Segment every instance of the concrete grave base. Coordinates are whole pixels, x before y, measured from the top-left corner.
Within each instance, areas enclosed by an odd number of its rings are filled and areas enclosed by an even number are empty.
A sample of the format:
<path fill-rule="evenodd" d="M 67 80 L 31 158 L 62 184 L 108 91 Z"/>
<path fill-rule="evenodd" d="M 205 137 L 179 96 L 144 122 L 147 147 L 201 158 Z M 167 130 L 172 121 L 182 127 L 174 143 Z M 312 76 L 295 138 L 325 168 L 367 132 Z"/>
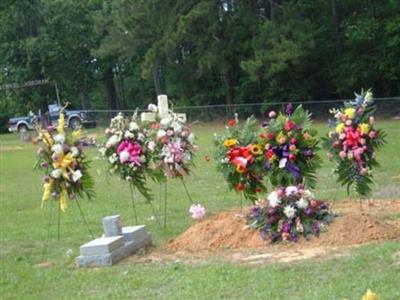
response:
<path fill-rule="evenodd" d="M 133 254 L 142 248 L 149 247 L 152 243 L 151 235 L 147 231 L 145 225 L 133 226 L 123 227 L 122 230 L 123 235 L 112 237 L 102 238 L 96 239 L 88 243 L 81 246 L 81 255 L 77 257 L 76 262 L 79 267 L 87 267 L 110 266 L 127 257 Z"/>

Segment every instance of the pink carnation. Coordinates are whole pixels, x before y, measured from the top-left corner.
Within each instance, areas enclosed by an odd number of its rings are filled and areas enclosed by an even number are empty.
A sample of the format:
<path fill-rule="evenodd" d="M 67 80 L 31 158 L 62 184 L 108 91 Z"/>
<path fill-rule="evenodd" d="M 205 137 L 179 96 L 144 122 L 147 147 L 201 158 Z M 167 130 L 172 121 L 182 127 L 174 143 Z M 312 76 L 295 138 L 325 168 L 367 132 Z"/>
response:
<path fill-rule="evenodd" d="M 196 220 L 199 220 L 205 217 L 206 211 L 205 207 L 204 207 L 200 204 L 192 204 L 189 209 L 189 213 L 190 213 L 192 218 Z"/>
<path fill-rule="evenodd" d="M 140 159 L 140 156 L 142 152 L 142 148 L 140 144 L 136 143 L 132 144 L 132 143 L 128 141 L 124 141 L 118 146 L 117 150 L 117 154 L 119 154 L 120 156 L 120 162 L 123 163 L 127 162 L 132 163 L 133 163 L 140 166 L 142 162 Z M 129 157 L 125 157 L 125 154 L 129 154 Z M 122 157 L 120 154 L 122 153 Z"/>

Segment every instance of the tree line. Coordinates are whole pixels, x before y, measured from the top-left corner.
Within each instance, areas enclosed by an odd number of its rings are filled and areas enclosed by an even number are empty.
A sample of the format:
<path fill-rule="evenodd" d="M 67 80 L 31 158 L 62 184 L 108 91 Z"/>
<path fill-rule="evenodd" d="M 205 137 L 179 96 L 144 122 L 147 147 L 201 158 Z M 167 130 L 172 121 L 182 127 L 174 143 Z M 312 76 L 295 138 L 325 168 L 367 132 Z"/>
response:
<path fill-rule="evenodd" d="M 392 0 L 191 0 L 1 0 L 0 5 L 0 84 L 20 83 L 32 80 L 49 79 L 57 82 L 62 99 L 70 101 L 79 108 L 98 108 L 121 109 L 139 107 L 154 101 L 156 94 L 165 93 L 178 105 L 229 104 L 267 101 L 331 99 L 351 97 L 354 90 L 370 86 L 378 96 L 397 96 L 400 91 L 400 1 Z M 0 92 L 0 113 L 2 118 L 42 108 L 56 100 L 53 86 L 40 87 Z"/>

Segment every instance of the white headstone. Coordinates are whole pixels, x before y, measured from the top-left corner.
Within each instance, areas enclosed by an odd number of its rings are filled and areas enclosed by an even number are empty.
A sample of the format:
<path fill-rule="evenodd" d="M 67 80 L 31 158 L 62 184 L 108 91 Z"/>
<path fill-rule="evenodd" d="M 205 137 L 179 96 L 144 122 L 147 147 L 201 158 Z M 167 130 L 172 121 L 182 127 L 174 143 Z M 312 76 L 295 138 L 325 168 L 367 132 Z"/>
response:
<path fill-rule="evenodd" d="M 108 216 L 104 217 L 102 221 L 103 225 L 104 234 L 106 237 L 110 237 L 122 235 L 122 228 L 121 219 L 119 215 L 115 215 L 111 216 Z"/>

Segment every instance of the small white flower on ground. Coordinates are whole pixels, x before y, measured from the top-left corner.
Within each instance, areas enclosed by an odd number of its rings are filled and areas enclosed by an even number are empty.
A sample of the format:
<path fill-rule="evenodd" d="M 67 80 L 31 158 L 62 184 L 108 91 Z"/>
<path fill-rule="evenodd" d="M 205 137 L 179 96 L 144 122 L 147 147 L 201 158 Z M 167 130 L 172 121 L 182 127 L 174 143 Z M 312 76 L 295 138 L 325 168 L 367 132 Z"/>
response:
<path fill-rule="evenodd" d="M 67 250 L 65 254 L 66 257 L 72 257 L 74 253 L 73 251 L 74 250 L 70 248 L 70 249 Z"/>
<path fill-rule="evenodd" d="M 80 170 L 77 170 L 73 172 L 72 177 L 73 181 L 76 182 L 82 177 L 82 174 Z"/>
<path fill-rule="evenodd" d="M 305 198 L 300 198 L 296 203 L 297 207 L 301 209 L 306 209 L 308 206 L 309 205 L 308 200 L 304 199 Z"/>
<path fill-rule="evenodd" d="M 199 220 L 205 217 L 206 211 L 205 207 L 204 207 L 200 204 L 192 204 L 189 209 L 189 213 L 190 213 L 192 218 L 196 220 Z"/>
<path fill-rule="evenodd" d="M 62 174 L 62 171 L 59 169 L 55 169 L 51 172 L 50 176 L 55 179 L 60 178 Z"/>
<path fill-rule="evenodd" d="M 51 149 L 52 149 L 52 151 L 58 155 L 62 153 L 63 153 L 63 146 L 60 144 L 57 144 L 53 145 Z"/>
<path fill-rule="evenodd" d="M 285 190 L 286 196 L 288 196 L 295 195 L 298 191 L 298 190 L 296 186 L 288 186 L 288 188 L 287 186 Z"/>
<path fill-rule="evenodd" d="M 65 135 L 61 134 L 56 134 L 54 137 L 54 141 L 58 143 L 64 143 L 65 141 Z"/>
<path fill-rule="evenodd" d="M 75 157 L 79 156 L 79 149 L 77 147 L 73 146 L 70 150 L 73 157 Z"/>
<path fill-rule="evenodd" d="M 124 137 L 128 139 L 133 139 L 134 138 L 134 134 L 131 132 L 127 130 L 128 131 L 125 131 Z"/>
<path fill-rule="evenodd" d="M 271 207 L 275 207 L 278 206 L 281 202 L 281 201 L 276 191 L 274 191 L 270 193 L 267 198 Z"/>
<path fill-rule="evenodd" d="M 129 125 L 129 130 L 131 131 L 135 131 L 139 129 L 139 127 L 137 123 L 135 122 L 130 122 Z"/>
<path fill-rule="evenodd" d="M 294 218 L 296 214 L 296 209 L 292 206 L 288 205 L 284 208 L 284 212 L 286 216 L 290 219 Z"/>
<path fill-rule="evenodd" d="M 166 131 L 162 129 L 160 129 L 157 133 L 157 138 L 161 138 L 165 136 L 166 135 Z"/>
<path fill-rule="evenodd" d="M 149 104 L 148 106 L 148 110 L 155 113 L 159 110 L 158 109 L 157 105 L 153 104 Z"/>

